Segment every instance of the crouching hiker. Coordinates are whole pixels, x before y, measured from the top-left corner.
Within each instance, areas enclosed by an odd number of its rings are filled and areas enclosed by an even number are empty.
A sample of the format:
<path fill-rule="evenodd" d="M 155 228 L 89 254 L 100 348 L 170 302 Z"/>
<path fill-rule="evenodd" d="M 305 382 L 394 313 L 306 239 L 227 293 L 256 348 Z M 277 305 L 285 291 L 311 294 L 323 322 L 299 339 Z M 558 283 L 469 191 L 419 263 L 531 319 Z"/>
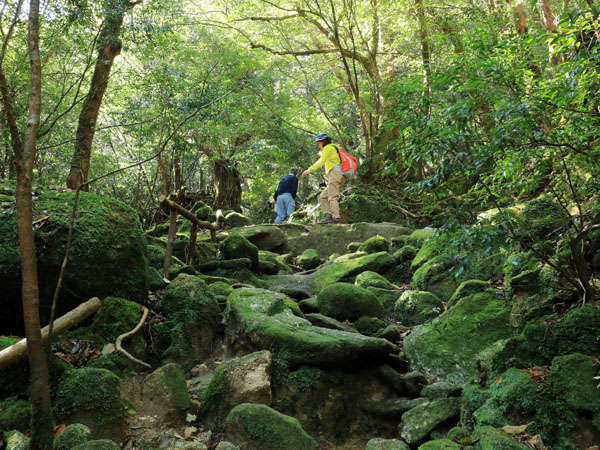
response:
<path fill-rule="evenodd" d="M 277 223 L 282 223 L 285 219 L 290 217 L 295 210 L 295 202 L 298 186 L 298 180 L 297 176 L 298 170 L 295 168 L 291 168 L 289 174 L 281 178 L 281 179 L 274 194 L 275 208 L 277 216 L 274 222 Z"/>
<path fill-rule="evenodd" d="M 319 221 L 320 224 L 332 224 L 339 223 L 340 219 L 339 202 L 340 191 L 349 177 L 353 175 L 357 167 L 357 162 L 355 158 L 349 154 L 338 145 L 332 143 L 331 138 L 326 134 L 320 134 L 316 136 L 315 141 L 319 148 L 320 156 L 319 160 L 302 173 L 302 177 L 307 177 L 309 173 L 314 172 L 324 165 L 328 181 L 326 186 L 319 198 L 320 205 L 324 216 L 323 220 Z"/>

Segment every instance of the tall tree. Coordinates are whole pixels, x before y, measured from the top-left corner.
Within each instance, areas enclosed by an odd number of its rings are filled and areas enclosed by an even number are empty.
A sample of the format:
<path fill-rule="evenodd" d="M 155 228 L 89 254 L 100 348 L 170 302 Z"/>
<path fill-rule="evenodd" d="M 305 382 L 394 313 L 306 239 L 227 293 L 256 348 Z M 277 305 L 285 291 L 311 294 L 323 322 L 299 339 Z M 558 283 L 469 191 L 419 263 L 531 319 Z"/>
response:
<path fill-rule="evenodd" d="M 53 449 L 53 423 L 49 387 L 48 359 L 42 339 L 39 312 L 39 298 L 37 261 L 32 220 L 32 182 L 41 110 L 41 60 L 39 46 L 39 0 L 31 0 L 29 7 L 29 25 L 28 43 L 31 75 L 30 80 L 28 119 L 22 149 L 14 147 L 17 172 L 17 189 L 16 193 L 17 215 L 17 223 L 21 260 L 22 288 L 22 298 L 25 330 L 28 346 L 28 353 L 30 373 L 30 396 L 33 407 L 31 449 Z"/>
<path fill-rule="evenodd" d="M 127 0 L 106 0 L 104 7 L 105 11 L 104 23 L 97 43 L 98 53 L 89 91 L 84 101 L 79 117 L 74 150 L 69 174 L 67 178 L 67 187 L 75 189 L 81 184 L 87 181 L 93 140 L 100 108 L 106 91 L 114 59 L 120 54 L 122 47 L 120 35 L 125 13 L 142 1 L 131 2 Z"/>

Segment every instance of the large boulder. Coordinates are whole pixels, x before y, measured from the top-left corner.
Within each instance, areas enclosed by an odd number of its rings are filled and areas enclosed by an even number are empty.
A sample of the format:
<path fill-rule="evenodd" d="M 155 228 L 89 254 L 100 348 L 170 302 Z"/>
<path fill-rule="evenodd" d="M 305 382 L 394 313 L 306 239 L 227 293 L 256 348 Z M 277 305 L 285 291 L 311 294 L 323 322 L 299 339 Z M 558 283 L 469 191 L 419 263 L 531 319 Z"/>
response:
<path fill-rule="evenodd" d="M 146 257 L 146 241 L 137 215 L 134 210 L 117 200 L 91 193 L 81 192 L 75 229 L 70 254 L 68 267 L 65 273 L 57 314 L 61 315 L 91 297 L 117 296 L 140 302 L 147 298 L 148 264 Z M 49 318 L 53 293 L 64 256 L 75 192 L 44 191 L 34 197 L 33 207 L 40 293 L 40 310 L 41 320 L 44 324 Z M 20 256 L 17 234 L 14 196 L 6 195 L 7 201 L 0 202 L 0 284 L 4 300 L 0 304 L 0 317 L 5 318 L 3 326 L 6 331 L 18 333 L 22 326 L 22 314 L 20 283 Z"/>
<path fill-rule="evenodd" d="M 182 274 L 171 282 L 165 291 L 160 307 L 161 311 L 169 318 L 170 347 L 164 349 L 165 355 L 170 359 L 183 364 L 187 368 L 197 361 L 209 356 L 215 348 L 217 338 L 221 329 L 221 313 L 218 301 L 213 295 L 203 279 L 197 276 Z"/>
<path fill-rule="evenodd" d="M 364 288 L 347 283 L 334 283 L 320 291 L 317 298 L 320 312 L 341 321 L 347 320 L 354 321 L 364 316 L 371 317 L 377 317 L 382 315 L 383 311 L 382 305 L 376 296 Z"/>
<path fill-rule="evenodd" d="M 444 310 L 444 306 L 441 300 L 433 293 L 420 291 L 409 290 L 402 293 L 402 294 L 395 304 L 394 311 L 396 317 L 403 325 L 413 325 L 423 323 L 441 314 Z"/>
<path fill-rule="evenodd" d="M 175 423 L 179 420 L 182 420 L 186 410 L 190 407 L 190 397 L 183 370 L 179 365 L 171 363 L 157 369 L 146 377 L 134 377 L 123 382 L 121 386 L 122 395 L 133 404 L 138 414 L 143 416 L 148 415 L 156 416 L 163 423 Z"/>
<path fill-rule="evenodd" d="M 410 229 L 403 226 L 391 223 L 354 223 L 347 225 L 299 225 L 285 224 L 280 227 L 287 237 L 287 245 L 292 254 L 301 254 L 305 249 L 312 248 L 317 250 L 320 258 L 325 258 L 334 253 L 342 254 L 347 253 L 349 244 L 353 242 L 363 242 L 370 238 L 378 235 L 388 240 L 392 238 L 410 233 Z"/>
<path fill-rule="evenodd" d="M 241 227 L 249 225 L 252 223 L 249 218 L 239 213 L 235 212 L 229 212 L 225 217 L 225 224 L 229 227 Z"/>
<path fill-rule="evenodd" d="M 297 257 L 297 261 L 298 265 L 307 270 L 313 269 L 319 266 L 321 262 L 318 252 L 314 249 L 306 249 Z"/>
<path fill-rule="evenodd" d="M 496 342 L 509 337 L 512 333 L 508 321 L 510 310 L 503 298 L 499 297 L 492 289 L 466 296 L 457 301 L 454 305 L 431 322 L 417 327 L 413 331 L 404 341 L 406 354 L 413 367 L 423 371 L 434 378 L 444 379 L 448 381 L 466 382 L 477 374 L 477 362 L 474 356 Z"/>
<path fill-rule="evenodd" d="M 529 447 L 514 440 L 507 434 L 502 431 L 488 426 L 478 428 L 474 433 L 473 438 L 477 441 L 473 448 L 476 450 L 527 450 Z"/>
<path fill-rule="evenodd" d="M 310 450 L 319 448 L 317 441 L 304 431 L 297 419 L 280 413 L 265 405 L 245 403 L 234 407 L 226 418 L 226 436 L 234 443 L 245 449 L 252 450 L 278 450 L 286 448 L 293 448 Z"/>
<path fill-rule="evenodd" d="M 398 288 L 384 277 L 376 272 L 370 271 L 366 271 L 361 273 L 356 277 L 355 282 L 356 285 L 365 288 L 373 287 L 376 288 L 388 290 L 394 290 Z"/>
<path fill-rule="evenodd" d="M 394 261 L 392 256 L 385 252 L 379 252 L 374 254 L 354 253 L 336 257 L 321 265 L 315 272 L 305 275 L 278 275 L 267 278 L 266 282 L 270 289 L 279 291 L 290 290 L 304 290 L 310 293 L 316 294 L 329 285 L 341 281 L 353 282 L 357 275 L 365 271 L 371 271 L 379 273 L 384 273 L 394 267 Z"/>
<path fill-rule="evenodd" d="M 247 258 L 251 260 L 253 269 L 257 269 L 259 262 L 259 251 L 257 246 L 253 244 L 247 239 L 240 235 L 231 235 L 224 239 L 220 244 L 220 250 L 224 259 L 229 260 L 243 258 Z"/>
<path fill-rule="evenodd" d="M 369 253 L 374 253 L 384 251 L 388 252 L 390 248 L 390 244 L 389 240 L 382 236 L 377 235 L 370 238 L 365 241 L 358 247 L 358 251 Z"/>
<path fill-rule="evenodd" d="M 578 411 L 586 411 L 594 416 L 597 423 L 600 427 L 600 390 L 598 387 L 598 382 L 596 378 L 600 371 L 600 366 L 596 358 L 577 353 L 567 355 L 554 358 L 549 375 L 549 380 L 554 397 L 572 409 Z"/>
<path fill-rule="evenodd" d="M 80 423 L 89 427 L 92 431 L 92 436 L 102 438 L 111 438 L 119 441 L 123 436 L 124 428 L 125 409 L 121 400 L 119 387 L 121 379 L 109 370 L 92 368 L 82 368 L 68 371 L 58 387 L 54 404 L 56 417 L 62 423 Z"/>
<path fill-rule="evenodd" d="M 234 291 L 228 298 L 225 316 L 226 335 L 230 346 L 234 351 L 244 352 L 269 349 L 283 357 L 292 365 L 305 364 L 339 367 L 353 367 L 362 366 L 368 363 L 385 360 L 390 352 L 395 349 L 394 345 L 383 339 L 366 337 L 359 334 L 329 329 L 313 326 L 309 321 L 299 317 L 301 313 L 296 303 L 282 294 L 261 289 L 243 288 Z"/>
<path fill-rule="evenodd" d="M 271 384 L 272 356 L 268 350 L 264 350 L 233 359 L 224 363 L 218 368 L 209 384 L 203 393 L 202 400 L 202 406 L 203 420 L 210 425 L 211 429 L 216 429 L 222 427 L 226 416 L 233 407 L 243 403 L 256 403 L 270 405 L 272 397 Z"/>
<path fill-rule="evenodd" d="M 27 401 L 18 399 L 17 397 L 10 397 L 0 402 L 0 430 L 16 430 L 26 432 L 30 426 L 32 411 L 32 405 Z"/>
<path fill-rule="evenodd" d="M 459 416 L 460 410 L 460 398 L 447 398 L 445 399 L 440 399 L 420 405 L 406 412 L 402 417 L 402 422 L 399 427 L 400 431 L 400 435 L 408 444 L 415 445 L 422 441 L 438 426 L 450 420 Z"/>
<path fill-rule="evenodd" d="M 236 235 L 242 236 L 258 247 L 259 250 L 272 251 L 279 252 L 285 250 L 287 242 L 286 236 L 280 228 L 280 227 L 273 225 L 254 225 L 252 226 L 246 226 L 239 228 L 233 228 L 227 232 L 231 235 L 229 236 Z"/>

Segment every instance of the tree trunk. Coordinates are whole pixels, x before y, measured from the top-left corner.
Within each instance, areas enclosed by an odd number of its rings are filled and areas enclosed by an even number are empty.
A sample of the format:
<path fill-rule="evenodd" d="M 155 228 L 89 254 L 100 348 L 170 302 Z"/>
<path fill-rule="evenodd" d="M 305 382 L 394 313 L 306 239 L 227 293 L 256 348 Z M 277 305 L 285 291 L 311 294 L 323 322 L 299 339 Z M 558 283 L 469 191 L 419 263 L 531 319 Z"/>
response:
<path fill-rule="evenodd" d="M 118 0 L 107 0 L 105 6 L 105 18 L 98 42 L 98 55 L 89 91 L 83 104 L 77 127 L 74 153 L 72 158 L 70 171 L 66 181 L 68 188 L 75 189 L 81 184 L 87 181 L 91 155 L 91 151 L 98 115 L 103 98 L 106 91 L 111 70 L 114 60 L 121 52 L 122 44 L 119 36 L 125 14 L 134 4 L 128 1 Z"/>
<path fill-rule="evenodd" d="M 28 120 L 22 152 L 16 155 L 17 177 L 16 199 L 17 207 L 17 226 L 21 258 L 22 296 L 25 332 L 28 344 L 28 355 L 30 371 L 30 396 L 32 409 L 31 449 L 53 449 L 53 420 L 49 389 L 48 358 L 43 344 L 40 324 L 37 261 L 32 222 L 32 185 L 33 169 L 36 153 L 37 137 L 40 125 L 41 103 L 41 64 L 39 48 L 39 0 L 31 0 L 29 11 L 29 33 L 28 40 L 31 72 Z"/>
<path fill-rule="evenodd" d="M 431 69 L 431 51 L 423 4 L 423 0 L 415 0 L 417 18 L 419 29 L 419 38 L 421 45 L 421 54 L 425 81 L 424 85 L 423 106 L 423 110 L 428 117 L 430 112 L 431 80 L 432 76 Z"/>
<path fill-rule="evenodd" d="M 236 167 L 229 160 L 213 160 L 213 180 L 216 194 L 215 197 L 215 209 L 228 209 L 241 212 L 241 177 Z"/>

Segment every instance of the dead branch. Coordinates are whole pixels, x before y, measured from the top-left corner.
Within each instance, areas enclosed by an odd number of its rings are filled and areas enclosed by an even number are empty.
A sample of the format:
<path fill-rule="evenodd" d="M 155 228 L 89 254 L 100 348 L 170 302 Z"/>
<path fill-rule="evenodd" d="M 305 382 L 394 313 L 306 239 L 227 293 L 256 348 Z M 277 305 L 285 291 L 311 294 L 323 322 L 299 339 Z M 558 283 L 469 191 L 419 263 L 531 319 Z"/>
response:
<path fill-rule="evenodd" d="M 96 312 L 102 305 L 100 298 L 94 297 L 57 319 L 54 324 L 54 335 L 58 334 L 78 324 Z M 27 340 L 23 339 L 0 352 L 0 369 L 7 367 L 19 361 L 27 352 Z M 49 326 L 42 328 L 42 340 L 45 341 L 48 339 L 49 331 Z"/>
<path fill-rule="evenodd" d="M 216 235 L 216 229 L 212 223 L 205 221 L 201 221 L 190 211 L 173 201 L 169 199 L 163 195 L 160 199 L 160 204 L 165 207 L 176 212 L 196 225 L 198 226 L 198 228 L 210 230 L 211 238 L 212 242 L 217 242 Z"/>
<path fill-rule="evenodd" d="M 142 317 L 136 327 L 132 330 L 117 337 L 115 344 L 115 348 L 126 357 L 130 360 L 143 366 L 150 369 L 151 367 L 149 364 L 143 361 L 136 358 L 126 351 L 122 346 L 122 342 L 125 338 L 129 337 L 138 332 L 145 322 L 149 312 L 148 308 L 143 307 L 143 312 Z"/>

